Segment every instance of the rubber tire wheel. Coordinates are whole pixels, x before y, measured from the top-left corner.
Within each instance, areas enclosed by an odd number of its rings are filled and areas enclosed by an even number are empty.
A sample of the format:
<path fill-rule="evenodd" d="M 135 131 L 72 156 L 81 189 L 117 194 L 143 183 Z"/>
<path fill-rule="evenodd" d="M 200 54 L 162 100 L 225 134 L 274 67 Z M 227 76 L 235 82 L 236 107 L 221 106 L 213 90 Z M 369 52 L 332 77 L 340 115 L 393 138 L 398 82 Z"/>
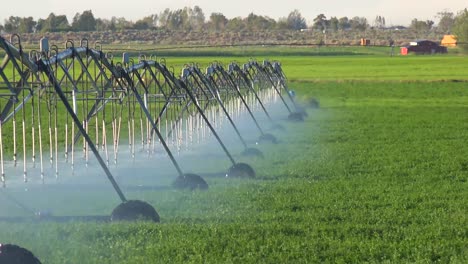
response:
<path fill-rule="evenodd" d="M 251 157 L 257 157 L 264 158 L 264 157 L 263 153 L 259 150 L 255 148 L 246 148 L 241 154 L 242 156 Z"/>
<path fill-rule="evenodd" d="M 294 112 L 290 114 L 289 113 L 288 120 L 296 122 L 303 122 L 304 120 L 304 115 L 302 113 L 298 112 Z"/>
<path fill-rule="evenodd" d="M 273 135 L 268 133 L 264 133 L 266 134 L 261 135 L 258 140 L 258 142 L 270 142 L 274 144 L 277 144 L 278 142 L 277 138 Z"/>
<path fill-rule="evenodd" d="M 178 189 L 182 189 L 197 190 L 195 189 L 203 190 L 207 190 L 209 187 L 205 180 L 200 176 L 195 174 L 187 173 L 183 175 L 176 178 L 176 179 L 172 184 L 174 188 Z"/>
<path fill-rule="evenodd" d="M 298 105 L 294 108 L 296 109 L 295 112 L 300 114 L 304 117 L 308 117 L 308 113 L 306 112 L 305 107 L 301 106 L 303 105 Z"/>
<path fill-rule="evenodd" d="M 314 98 L 312 98 L 309 100 L 309 104 L 310 108 L 314 109 L 318 109 L 320 106 L 320 105 L 318 100 Z"/>
<path fill-rule="evenodd" d="M 149 204 L 143 201 L 137 200 L 131 200 L 124 202 L 117 206 L 112 212 L 111 217 L 111 221 L 148 221 L 159 222 L 160 218 L 158 214 L 154 208 Z"/>
<path fill-rule="evenodd" d="M 41 263 L 33 254 L 33 253 L 26 249 L 12 244 L 0 244 L 0 263 L 11 264 L 41 264 Z"/>
<path fill-rule="evenodd" d="M 285 130 L 284 126 L 283 126 L 280 124 L 276 124 L 272 125 L 270 129 L 272 130 L 276 130 L 283 131 Z"/>
<path fill-rule="evenodd" d="M 251 166 L 245 163 L 236 163 L 236 164 L 230 167 L 226 175 L 226 177 L 235 178 L 255 178 L 255 172 Z"/>

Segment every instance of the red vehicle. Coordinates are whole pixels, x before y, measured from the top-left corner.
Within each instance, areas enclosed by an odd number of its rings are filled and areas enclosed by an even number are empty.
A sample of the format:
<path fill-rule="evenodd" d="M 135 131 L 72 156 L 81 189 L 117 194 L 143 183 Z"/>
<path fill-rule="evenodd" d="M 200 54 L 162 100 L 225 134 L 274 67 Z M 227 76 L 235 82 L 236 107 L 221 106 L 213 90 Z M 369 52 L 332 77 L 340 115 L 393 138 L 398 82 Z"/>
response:
<path fill-rule="evenodd" d="M 418 54 L 428 54 L 443 53 L 447 53 L 447 48 L 443 46 L 441 46 L 435 42 L 427 40 L 420 40 L 418 41 L 410 42 L 408 46 L 401 47 L 401 53 L 402 55 L 406 55 L 411 52 Z"/>

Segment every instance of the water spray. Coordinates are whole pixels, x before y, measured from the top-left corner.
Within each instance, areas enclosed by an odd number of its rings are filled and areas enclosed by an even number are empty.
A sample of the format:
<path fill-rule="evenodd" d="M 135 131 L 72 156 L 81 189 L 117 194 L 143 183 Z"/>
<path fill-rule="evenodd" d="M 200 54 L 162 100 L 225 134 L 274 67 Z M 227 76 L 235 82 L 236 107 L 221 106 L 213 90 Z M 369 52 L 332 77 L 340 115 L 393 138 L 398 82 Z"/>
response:
<path fill-rule="evenodd" d="M 6 52 L 5 61 L 0 68 L 0 80 L 2 87 L 0 98 L 5 100 L 5 104 L 0 106 L 0 164 L 2 186 L 6 188 L 9 181 L 16 180 L 8 174 L 5 167 L 22 163 L 23 175 L 21 181 L 46 183 L 50 176 L 57 181 L 63 177 L 61 161 L 70 166 L 72 177 L 80 166 L 91 167 L 96 160 L 121 202 L 106 220 L 132 220 L 142 216 L 151 221 L 159 221 L 159 216 L 152 206 L 142 201 L 127 199 L 111 171 L 118 166 L 121 160 L 130 160 L 135 166 L 142 156 L 151 161 L 158 157 L 155 150 L 160 144 L 177 172 L 172 187 L 187 189 L 207 189 L 208 185 L 203 178 L 195 174 L 183 172 L 173 153 L 180 153 L 211 135 L 215 138 L 232 164 L 227 173 L 228 177 L 255 177 L 255 172 L 250 165 L 237 162 L 218 134 L 224 123 L 230 123 L 244 149 L 243 154 L 263 156 L 258 149 L 249 147 L 238 126 L 237 119 L 246 111 L 260 133 L 259 142 L 277 142 L 277 138 L 265 131 L 253 112 L 259 109 L 265 113 L 268 121 L 273 123 L 273 119 L 262 100 L 274 91 L 291 112 L 281 93 L 288 90 L 285 77 L 279 64 L 259 64 L 251 60 L 242 68 L 232 63 L 226 71 L 220 63 L 212 63 L 204 73 L 194 64 L 185 67 L 181 76 L 175 76 L 174 71 L 167 68 L 163 59 L 157 62 L 140 55 L 137 64 L 125 53 L 122 62 L 114 63 L 113 56 L 105 53 L 99 48 L 90 48 L 87 39 L 83 39 L 77 47 L 71 39 L 65 43 L 65 49 L 61 52 L 56 45 L 49 46 L 48 41 L 41 39 L 41 50 L 24 54 L 19 37 L 13 34 L 11 42 L 0 37 L 0 49 Z M 30 214 L 37 216 L 37 212 L 15 200 L 4 197 Z M 2 134 L 13 129 L 13 142 L 6 141 Z M 6 161 L 5 149 L 13 149 L 13 162 Z M 67 218 L 48 216 L 61 221 Z M 28 147 L 32 142 L 32 152 Z M 39 212 L 43 217 L 47 212 Z"/>

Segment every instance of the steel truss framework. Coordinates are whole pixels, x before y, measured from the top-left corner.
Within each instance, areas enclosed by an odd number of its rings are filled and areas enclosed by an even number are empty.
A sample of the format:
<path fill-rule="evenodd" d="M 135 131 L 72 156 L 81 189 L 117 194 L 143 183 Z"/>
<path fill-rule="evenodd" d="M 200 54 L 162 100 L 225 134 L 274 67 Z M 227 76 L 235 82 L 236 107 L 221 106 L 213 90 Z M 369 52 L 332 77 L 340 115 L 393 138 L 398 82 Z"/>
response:
<path fill-rule="evenodd" d="M 216 61 L 204 70 L 195 65 L 186 65 L 178 77 L 172 69 L 167 67 L 165 61 L 147 60 L 143 55 L 136 61 L 114 62 L 112 54 L 103 52 L 100 46 L 90 48 L 86 38 L 77 46 L 71 41 L 67 41 L 64 50 L 60 51 L 57 46 L 51 46 L 49 50 L 24 53 L 19 36 L 13 35 L 9 42 L 0 35 L 0 48 L 6 54 L 0 66 L 0 133 L 1 181 L 5 187 L 7 180 L 4 170 L 4 159 L 3 150 L 9 146 L 13 149 L 13 162 L 15 166 L 24 160 L 24 181 L 28 181 L 26 159 L 41 166 L 41 179 L 44 180 L 44 163 L 57 164 L 60 155 L 74 167 L 78 148 L 82 148 L 87 162 L 90 154 L 94 155 L 122 201 L 127 200 L 108 168 L 109 164 L 118 162 L 121 142 L 128 144 L 130 153 L 134 158 L 137 147 L 142 149 L 150 156 L 156 152 L 156 146 L 162 146 L 181 178 L 186 176 L 180 167 L 169 146 L 173 144 L 179 152 L 189 142 L 195 141 L 192 132 L 198 130 L 201 135 L 208 133 L 214 136 L 233 165 L 238 164 L 216 131 L 222 124 L 227 123 L 232 127 L 247 153 L 262 155 L 258 150 L 249 147 L 234 121 L 241 111 L 246 111 L 255 123 L 260 135 L 260 140 L 268 138 L 275 140 L 258 121 L 252 108 L 259 109 L 273 124 L 273 119 L 267 109 L 265 98 L 274 97 L 279 98 L 288 114 L 295 112 L 296 104 L 287 86 L 287 79 L 279 63 L 266 61 L 259 63 L 253 60 L 241 65 L 232 62 L 226 68 Z M 2 129 L 13 129 L 13 143 L 2 138 Z M 56 178 L 59 172 L 56 166 Z"/>

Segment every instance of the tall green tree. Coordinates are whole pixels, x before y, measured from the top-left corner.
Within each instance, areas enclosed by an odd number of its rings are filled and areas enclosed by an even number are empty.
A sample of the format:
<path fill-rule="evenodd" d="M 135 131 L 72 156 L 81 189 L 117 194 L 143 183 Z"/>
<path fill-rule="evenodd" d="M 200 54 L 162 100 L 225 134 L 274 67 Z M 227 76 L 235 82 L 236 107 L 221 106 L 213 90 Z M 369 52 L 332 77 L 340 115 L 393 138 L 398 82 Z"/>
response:
<path fill-rule="evenodd" d="M 25 17 L 23 18 L 15 16 L 10 16 L 8 20 L 5 21 L 4 29 L 6 32 L 13 33 L 31 33 L 35 32 L 37 23 L 32 17 Z"/>
<path fill-rule="evenodd" d="M 246 24 L 244 20 L 240 17 L 236 17 L 229 20 L 227 25 L 227 29 L 233 31 L 241 31 L 246 30 Z"/>
<path fill-rule="evenodd" d="M 468 10 L 464 8 L 464 10 L 458 13 L 455 19 L 455 21 L 453 27 L 453 33 L 456 35 L 458 43 L 457 45 L 461 47 L 467 54 L 468 52 Z"/>
<path fill-rule="evenodd" d="M 34 17 L 24 17 L 26 18 L 22 18 L 20 24 L 19 28 L 19 32 L 24 33 L 33 33 L 35 30 L 37 23 L 33 18 Z"/>
<path fill-rule="evenodd" d="M 168 28 L 174 30 L 180 30 L 184 28 L 184 25 L 186 25 L 188 19 L 188 15 L 186 11 L 187 10 L 179 9 L 172 12 L 169 18 L 169 21 Z"/>
<path fill-rule="evenodd" d="M 385 28 L 386 26 L 386 24 L 385 17 L 379 15 L 377 16 L 376 17 L 374 21 L 374 27 L 380 29 Z"/>
<path fill-rule="evenodd" d="M 171 30 L 175 30 L 190 29 L 189 16 L 189 11 L 190 10 L 188 8 L 180 9 L 173 11 L 169 9 L 165 9 L 164 11 L 159 14 L 159 19 L 158 19 L 161 26 L 162 27 Z"/>
<path fill-rule="evenodd" d="M 307 28 L 306 20 L 305 19 L 297 9 L 291 12 L 290 12 L 287 18 L 287 22 L 289 29 L 295 30 L 299 30 Z"/>
<path fill-rule="evenodd" d="M 424 20 L 419 20 L 415 18 L 411 22 L 410 29 L 417 33 L 423 34 L 427 34 L 432 28 L 432 27 L 434 24 L 434 22 L 430 20 L 422 21 Z"/>
<path fill-rule="evenodd" d="M 108 19 L 106 19 L 96 18 L 96 31 L 104 31 L 111 30 L 111 21 Z M 115 28 L 114 29 L 115 31 Z"/>
<path fill-rule="evenodd" d="M 114 31 L 115 30 L 123 30 L 130 29 L 133 27 L 133 23 L 132 22 L 127 20 L 123 17 L 114 17 L 116 16 L 112 17 L 110 22 L 109 29 L 110 30 Z"/>
<path fill-rule="evenodd" d="M 196 30 L 200 30 L 204 28 L 205 22 L 205 16 L 203 11 L 199 6 L 195 6 L 192 10 L 191 8 L 187 10 L 188 14 L 188 22 L 190 26 L 190 29 Z"/>
<path fill-rule="evenodd" d="M 250 13 L 246 19 L 245 18 L 245 23 L 248 29 L 252 31 L 255 31 L 272 29 L 276 26 L 276 22 L 274 19 L 264 16 L 260 16 L 253 13 Z"/>
<path fill-rule="evenodd" d="M 9 20 L 5 20 L 5 31 L 9 33 L 18 33 L 18 31 L 20 24 L 21 18 L 16 16 L 11 16 L 7 19 Z"/>
<path fill-rule="evenodd" d="M 169 18 L 172 12 L 169 8 L 166 8 L 165 10 L 161 12 L 158 16 L 158 21 L 160 26 L 164 28 L 167 28 L 169 22 Z"/>
<path fill-rule="evenodd" d="M 39 19 L 37 23 L 36 30 L 43 33 L 46 32 L 54 32 L 67 31 L 71 28 L 70 27 L 67 17 L 64 15 L 60 15 L 56 16 L 54 13 L 50 13 L 48 17 L 45 19 Z"/>
<path fill-rule="evenodd" d="M 154 28 L 156 28 L 157 25 L 158 15 L 155 14 L 153 15 L 148 16 L 136 21 L 133 25 L 133 27 L 134 29 L 143 30 Z"/>
<path fill-rule="evenodd" d="M 364 17 L 359 17 L 355 16 L 357 17 L 353 17 L 349 22 L 352 30 L 361 31 L 365 31 L 369 26 L 369 25 L 366 18 Z"/>
<path fill-rule="evenodd" d="M 228 19 L 221 13 L 212 13 L 210 16 L 209 23 L 209 27 L 210 29 L 218 31 L 223 30 L 225 29 L 228 23 Z"/>
<path fill-rule="evenodd" d="M 348 17 L 342 17 L 338 19 L 338 29 L 341 30 L 347 30 L 351 28 L 351 25 L 349 21 Z"/>
<path fill-rule="evenodd" d="M 439 18 L 439 22 L 437 26 L 438 31 L 448 34 L 450 33 L 455 22 L 455 16 L 453 12 L 446 11 L 442 11 L 437 13 L 437 17 Z"/>
<path fill-rule="evenodd" d="M 322 31 L 326 30 L 328 23 L 328 21 L 325 15 L 323 14 L 319 14 L 315 19 L 314 17 L 313 23 L 314 21 L 313 28 L 317 30 Z"/>
<path fill-rule="evenodd" d="M 95 31 L 96 29 L 96 20 L 91 10 L 86 10 L 88 11 L 84 11 L 82 14 L 76 13 L 76 14 L 73 19 L 72 26 L 73 30 L 78 31 Z"/>
<path fill-rule="evenodd" d="M 331 32 L 334 32 L 338 31 L 339 27 L 339 21 L 337 17 L 331 17 L 329 21 L 329 28 Z"/>
<path fill-rule="evenodd" d="M 288 30 L 289 28 L 288 22 L 286 17 L 282 17 L 280 18 L 279 18 L 276 24 L 276 28 L 282 30 Z"/>

